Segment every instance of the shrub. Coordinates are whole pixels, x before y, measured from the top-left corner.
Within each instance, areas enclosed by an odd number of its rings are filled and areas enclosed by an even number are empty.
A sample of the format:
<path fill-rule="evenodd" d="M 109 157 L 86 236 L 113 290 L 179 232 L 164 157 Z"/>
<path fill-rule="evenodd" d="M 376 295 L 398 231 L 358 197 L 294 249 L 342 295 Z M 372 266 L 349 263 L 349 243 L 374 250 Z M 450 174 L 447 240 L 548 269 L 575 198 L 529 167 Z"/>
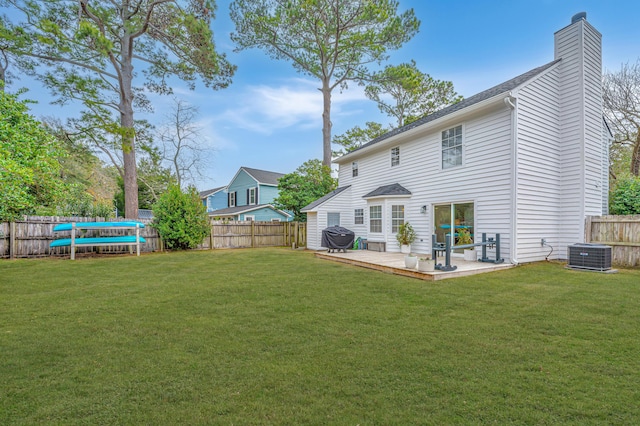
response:
<path fill-rule="evenodd" d="M 619 215 L 625 215 L 640 214 L 640 177 L 631 177 L 619 181 L 611 192 L 610 197 L 610 214 Z"/>
<path fill-rule="evenodd" d="M 166 247 L 170 249 L 191 249 L 197 247 L 210 232 L 206 209 L 201 201 L 195 188 L 191 187 L 185 193 L 176 185 L 172 185 L 166 192 L 162 194 L 153 206 L 154 220 L 153 225 L 158 231 Z"/>

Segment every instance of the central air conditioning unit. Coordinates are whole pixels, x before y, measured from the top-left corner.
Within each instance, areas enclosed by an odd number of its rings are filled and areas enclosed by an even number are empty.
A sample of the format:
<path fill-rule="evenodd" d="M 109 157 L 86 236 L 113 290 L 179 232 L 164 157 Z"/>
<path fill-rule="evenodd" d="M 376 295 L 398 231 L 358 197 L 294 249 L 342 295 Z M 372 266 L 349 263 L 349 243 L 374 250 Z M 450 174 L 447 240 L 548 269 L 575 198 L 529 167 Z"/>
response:
<path fill-rule="evenodd" d="M 606 245 L 594 243 L 577 243 L 568 246 L 568 267 L 576 269 L 580 269 L 598 271 L 606 271 L 611 269 L 612 257 L 612 247 Z"/>

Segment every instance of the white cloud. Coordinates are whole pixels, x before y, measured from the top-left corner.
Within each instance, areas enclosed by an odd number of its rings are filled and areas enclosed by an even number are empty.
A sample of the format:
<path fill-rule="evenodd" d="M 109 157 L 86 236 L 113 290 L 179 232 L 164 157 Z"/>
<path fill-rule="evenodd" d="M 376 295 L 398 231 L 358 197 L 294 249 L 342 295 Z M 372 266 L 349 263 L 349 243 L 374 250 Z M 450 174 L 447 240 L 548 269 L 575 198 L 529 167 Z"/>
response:
<path fill-rule="evenodd" d="M 257 86 L 248 86 L 242 94 L 236 98 L 234 105 L 224 111 L 216 120 L 259 133 L 270 134 L 276 130 L 296 126 L 304 129 L 312 127 L 317 128 L 321 127 L 323 103 L 322 94 L 318 89 L 318 82 L 302 79 L 294 79 L 285 84 L 278 86 L 261 85 Z M 341 114 L 345 105 L 366 99 L 363 91 L 360 87 L 356 86 L 341 93 L 336 88 L 332 95 L 332 115 Z"/>

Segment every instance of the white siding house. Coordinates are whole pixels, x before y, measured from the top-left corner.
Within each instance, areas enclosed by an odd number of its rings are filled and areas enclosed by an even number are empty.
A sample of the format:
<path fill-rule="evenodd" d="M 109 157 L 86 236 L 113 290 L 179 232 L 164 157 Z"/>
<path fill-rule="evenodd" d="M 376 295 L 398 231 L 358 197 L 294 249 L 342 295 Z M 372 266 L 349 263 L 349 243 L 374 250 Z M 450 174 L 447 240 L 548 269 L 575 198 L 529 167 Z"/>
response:
<path fill-rule="evenodd" d="M 601 36 L 586 20 L 586 13 L 572 17 L 572 23 L 555 34 L 555 56 L 553 61 L 410 124 L 390 132 L 335 160 L 339 167 L 339 189 L 302 209 L 308 216 L 308 249 L 320 249 L 321 232 L 339 213 L 340 225 L 371 241 L 386 242 L 386 251 L 400 251 L 394 236 L 399 223 L 411 222 L 419 237 L 412 247 L 413 252 L 430 253 L 432 233 L 442 242 L 445 235 L 467 228 L 479 242 L 481 233 L 501 234 L 501 256 L 514 263 L 542 260 L 554 249 L 551 258 L 565 258 L 567 244 L 584 241 L 584 216 L 606 214 L 608 179 L 608 147 L 610 135 L 602 114 L 601 59 Z M 550 246 L 541 246 L 542 238 Z"/>

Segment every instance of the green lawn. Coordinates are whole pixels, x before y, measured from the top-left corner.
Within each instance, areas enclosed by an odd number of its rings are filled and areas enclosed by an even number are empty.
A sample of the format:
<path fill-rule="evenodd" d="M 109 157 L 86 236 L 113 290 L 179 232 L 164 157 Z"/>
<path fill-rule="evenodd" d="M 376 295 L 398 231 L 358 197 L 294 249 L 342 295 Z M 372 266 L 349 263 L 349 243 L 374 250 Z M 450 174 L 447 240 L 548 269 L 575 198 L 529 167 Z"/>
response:
<path fill-rule="evenodd" d="M 527 265 L 500 272 L 437 282 L 424 282 L 316 259 L 310 253 L 281 249 L 210 251 L 69 260 L 55 259 L 0 261 L 0 425 L 15 424 L 189 424 L 293 424 L 386 424 L 640 424 L 640 270 L 606 274 L 569 271 L 556 262 Z"/>

